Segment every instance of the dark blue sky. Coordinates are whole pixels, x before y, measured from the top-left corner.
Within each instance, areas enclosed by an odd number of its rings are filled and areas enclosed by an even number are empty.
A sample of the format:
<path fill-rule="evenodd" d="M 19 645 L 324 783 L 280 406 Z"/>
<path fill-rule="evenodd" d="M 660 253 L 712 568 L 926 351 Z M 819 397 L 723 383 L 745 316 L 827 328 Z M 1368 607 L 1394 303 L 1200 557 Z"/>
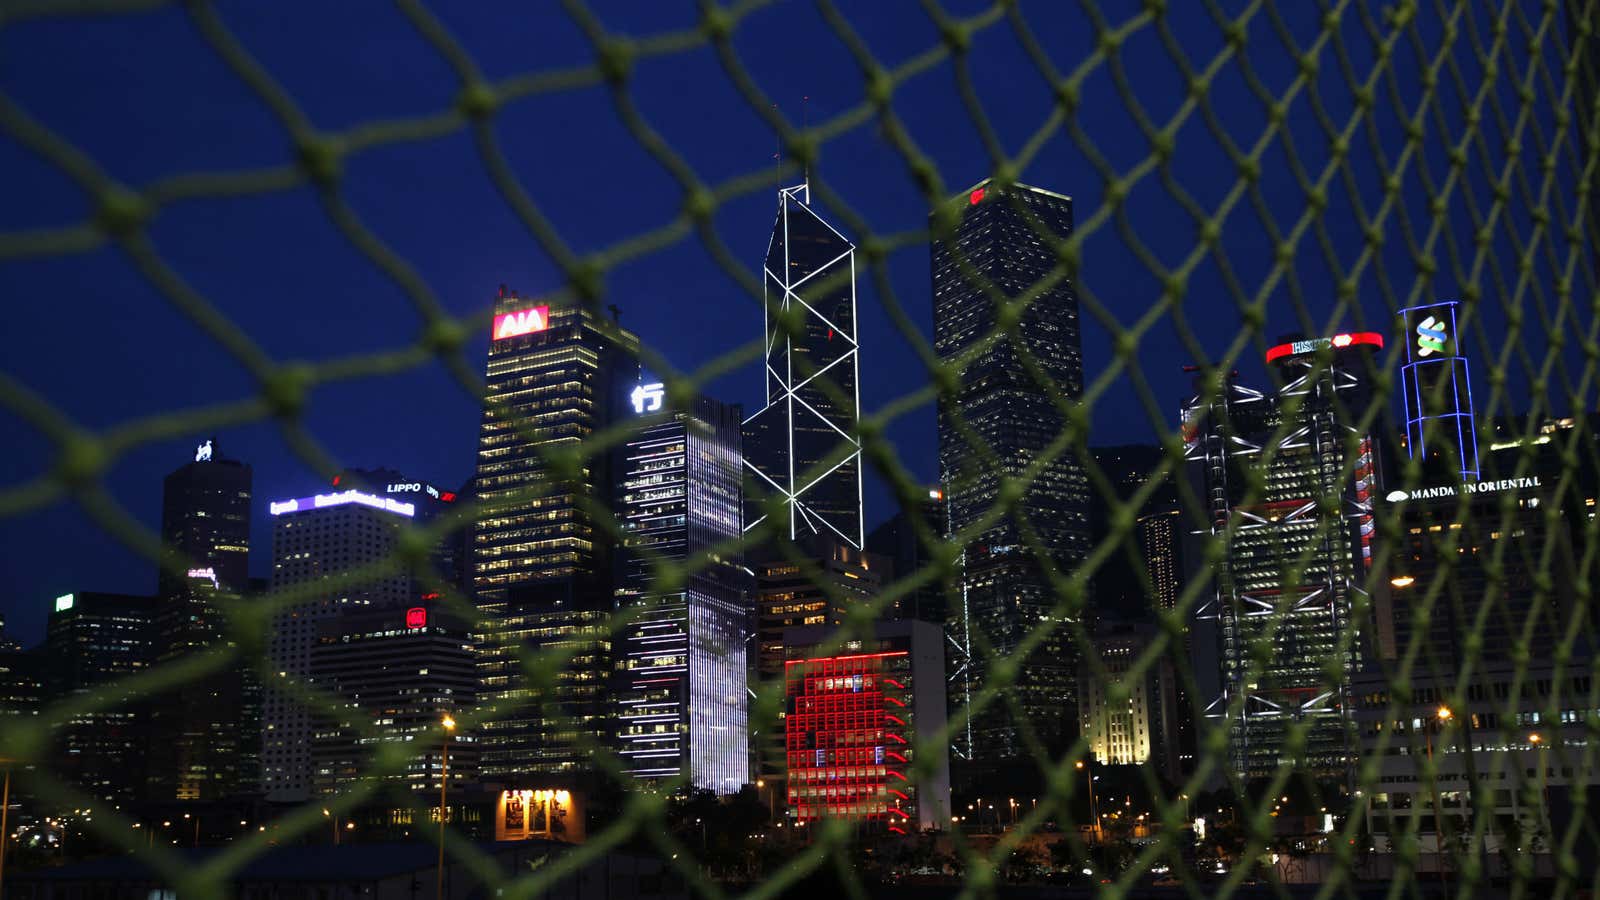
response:
<path fill-rule="evenodd" d="M 0 27 L 0 92 L 124 184 L 137 188 L 180 174 L 279 165 L 294 158 L 285 130 L 220 58 L 181 8 L 85 20 L 32 20 Z M 7 352 L 0 367 L 81 427 L 96 430 L 248 397 L 257 389 L 244 368 L 178 310 L 112 245 L 88 252 L 0 261 Z M 308 186 L 239 198 L 183 201 L 163 208 L 147 232 L 165 261 L 274 360 L 321 360 L 398 348 L 417 339 L 420 317 L 403 292 L 339 233 Z M 1345 272 L 1364 247 L 1352 197 L 1370 214 L 1383 203 L 1382 172 L 1402 171 L 1404 219 L 1388 216 L 1379 252 L 1357 278 L 1361 308 L 1339 318 L 1385 326 L 1397 300 L 1457 296 L 1463 283 L 1439 242 L 1440 273 L 1420 282 L 1405 236 L 1428 237 L 1427 189 L 1448 177 L 1445 145 L 1461 140 L 1462 110 L 1479 84 L 1464 31 L 1453 50 L 1462 86 L 1445 78 L 1421 148 L 1403 168 L 1397 99 L 1409 110 L 1420 97 L 1418 51 L 1431 58 L 1441 39 L 1438 23 L 1424 21 L 1398 43 L 1391 77 L 1378 82 L 1378 114 L 1354 132 L 1349 166 L 1331 180 L 1322 224 L 1301 237 L 1290 277 L 1269 284 L 1267 336 L 1334 319 L 1336 295 L 1329 257 Z M 346 159 L 339 191 L 367 225 L 409 262 L 450 314 L 481 315 L 501 282 L 529 295 L 561 288 L 562 276 L 492 184 L 468 131 L 365 150 Z M 1311 46 L 1321 14 L 1285 13 L 1292 21 L 1250 20 L 1244 67 L 1225 60 L 1212 81 L 1208 116 L 1197 110 L 1176 133 L 1172 163 L 1137 182 L 1123 210 L 1087 238 L 1081 289 L 1121 324 L 1137 321 L 1162 291 L 1133 244 L 1174 266 L 1196 245 L 1198 231 L 1177 192 L 1214 211 L 1238 180 L 1212 128 L 1250 149 L 1269 119 L 1247 78 L 1282 97 L 1298 72 L 1283 38 Z M 389 3 L 347 0 L 339 3 L 220 3 L 220 17 L 319 130 L 338 133 L 375 120 L 446 110 L 460 90 L 455 72 Z M 678 185 L 623 127 L 608 89 L 591 86 L 539 94 L 507 104 L 494 120 L 502 151 L 525 188 L 576 253 L 595 252 L 671 221 L 683 202 Z M 457 485 L 470 474 L 478 410 L 437 362 L 403 373 L 317 387 L 302 421 L 340 464 L 394 467 L 442 484 Z M 760 308 L 691 236 L 611 271 L 604 300 L 623 309 L 623 323 L 679 368 L 691 369 L 761 334 Z M 771 167 L 776 138 L 737 90 L 714 52 L 705 46 L 639 62 L 627 88 L 643 117 L 702 179 L 714 184 Z M 154 570 L 67 500 L 0 519 L 4 609 L 11 630 L 30 641 L 39 636 L 50 598 L 69 590 L 153 590 Z M 742 67 L 791 121 L 829 122 L 864 101 L 863 76 L 836 31 L 814 5 L 778 1 L 743 18 L 733 41 Z M 256 573 L 268 571 L 267 500 L 307 494 L 321 480 L 289 451 L 276 424 L 262 421 L 147 442 L 117 458 L 104 483 L 138 523 L 158 524 L 161 476 L 185 461 L 204 432 L 256 469 Z M 1151 154 L 1117 82 L 1164 126 L 1189 96 L 1159 29 L 1143 27 L 1085 80 L 1073 124 L 1113 169 L 1126 174 Z M 595 53 L 574 20 L 550 3 L 440 4 L 437 13 L 490 80 L 589 65 Z M 872 117 L 826 145 L 813 173 L 879 235 L 925 229 L 928 201 Z M 948 58 L 909 78 L 894 94 L 893 112 L 953 194 L 988 175 L 993 165 Z M 1052 91 L 1004 18 L 977 33 L 965 65 L 985 121 L 1008 154 L 1016 154 L 1056 109 Z M 1285 106 L 1295 159 L 1316 178 L 1331 156 L 1321 120 L 1344 125 L 1354 108 L 1339 57 L 1363 80 L 1375 60 L 1369 24 L 1356 8 L 1323 49 L 1314 84 Z M 1222 248 L 1237 286 L 1254 297 L 1273 264 L 1263 212 L 1287 230 L 1308 206 L 1281 138 L 1264 154 L 1260 192 L 1245 194 L 1224 223 Z M 82 223 L 94 204 L 63 172 L 0 130 L 0 234 Z M 925 385 L 927 376 L 866 277 L 861 280 L 862 396 L 868 411 Z M 898 65 L 940 45 L 939 29 L 913 0 L 841 4 L 854 32 L 882 64 Z M 1091 155 L 1059 128 L 1024 167 L 1021 180 L 1074 196 L 1080 226 L 1102 208 L 1107 191 Z M 1195 268 L 1180 299 L 1185 322 L 1207 354 L 1220 354 L 1241 330 L 1236 298 L 1213 258 Z M 1072 73 L 1096 44 L 1096 26 L 1075 3 L 1021 3 L 1034 37 L 1061 73 Z M 1193 358 L 1166 317 L 1141 337 L 1137 361 L 1169 427 L 1188 386 L 1180 366 Z M 759 265 L 775 210 L 776 181 L 756 188 L 717 211 L 717 233 L 748 269 Z M 53 444 L 2 403 L 4 499 L 55 466 Z M 1485 209 L 1504 143 L 1490 130 L 1452 197 L 1448 228 L 1470 264 L 1471 207 Z M 1156 431 L 1125 374 L 1094 405 L 1096 442 L 1151 441 Z M 593 7 L 610 31 L 640 37 L 694 26 L 693 4 L 613 2 Z M 894 292 L 925 337 L 931 330 L 927 247 L 914 241 L 886 264 Z M 1200 3 L 1179 3 L 1165 23 L 1171 42 L 1202 68 L 1224 47 L 1222 32 Z M 890 430 L 905 463 L 923 481 L 937 475 L 932 410 L 923 406 Z M 1533 302 L 1484 273 L 1479 353 L 1491 353 L 1501 305 Z M 1108 327 L 1085 309 L 1084 354 L 1091 383 L 1113 360 Z M 759 370 L 746 369 L 713 384 L 716 396 L 753 405 L 761 393 Z M 1493 92 L 1513 118 L 1519 106 L 1510 79 L 1528 63 L 1524 40 Z M 869 522 L 891 514 L 886 493 L 875 484 L 868 494 Z M 1105 18 L 1119 26 L 1143 4 L 1103 3 Z M 1527 230 L 1528 216 L 1515 205 L 1496 227 Z M 488 333 L 476 333 L 467 360 L 480 372 Z M 950 15 L 974 15 L 984 4 L 946 2 Z M 1240 366 L 1259 377 L 1259 339 Z M 1561 53 L 1558 31 L 1537 52 Z M 1540 175 L 1530 164 L 1521 177 L 1536 190 Z"/>

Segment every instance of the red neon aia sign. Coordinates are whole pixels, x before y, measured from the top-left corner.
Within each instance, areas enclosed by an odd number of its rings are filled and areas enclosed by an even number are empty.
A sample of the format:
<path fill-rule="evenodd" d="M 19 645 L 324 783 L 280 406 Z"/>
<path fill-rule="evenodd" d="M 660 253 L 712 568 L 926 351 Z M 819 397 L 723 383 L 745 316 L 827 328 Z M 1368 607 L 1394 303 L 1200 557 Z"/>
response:
<path fill-rule="evenodd" d="M 541 306 L 510 312 L 495 316 L 492 330 L 493 340 L 499 340 L 529 334 L 545 330 L 549 324 L 549 306 Z"/>

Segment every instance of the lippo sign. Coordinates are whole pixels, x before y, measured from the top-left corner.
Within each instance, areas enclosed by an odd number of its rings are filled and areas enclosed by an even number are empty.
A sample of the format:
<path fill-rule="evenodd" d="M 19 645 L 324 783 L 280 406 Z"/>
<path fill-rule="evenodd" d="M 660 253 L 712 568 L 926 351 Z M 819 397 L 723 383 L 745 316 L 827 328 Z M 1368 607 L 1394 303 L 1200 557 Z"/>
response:
<path fill-rule="evenodd" d="M 498 315 L 494 318 L 492 334 L 494 340 L 511 338 L 545 330 L 549 322 L 549 306 L 541 306 Z"/>
<path fill-rule="evenodd" d="M 1457 497 L 1460 492 L 1468 494 L 1492 493 L 1509 490 L 1535 489 L 1541 487 L 1540 479 L 1536 476 L 1523 477 L 1465 483 L 1458 488 L 1454 485 L 1445 485 L 1419 488 L 1411 491 L 1397 490 L 1391 491 L 1385 495 L 1385 501 L 1394 502 Z"/>

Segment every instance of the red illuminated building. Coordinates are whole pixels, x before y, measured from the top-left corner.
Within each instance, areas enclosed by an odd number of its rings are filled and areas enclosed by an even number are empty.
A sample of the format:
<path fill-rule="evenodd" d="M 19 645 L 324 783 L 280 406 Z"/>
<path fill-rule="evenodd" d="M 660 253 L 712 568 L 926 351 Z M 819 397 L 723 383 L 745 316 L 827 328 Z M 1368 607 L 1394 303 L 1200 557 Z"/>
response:
<path fill-rule="evenodd" d="M 791 658 L 785 664 L 786 801 L 797 821 L 838 818 L 873 824 L 895 833 L 912 833 L 948 821 L 949 793 L 948 759 L 939 735 L 944 726 L 943 658 L 937 625 L 908 621 L 879 624 L 873 641 L 850 641 L 835 655 L 810 655 L 827 637 L 827 628 L 796 628 L 785 632 Z M 941 753 L 932 777 L 920 782 L 912 770 L 921 734 L 925 751 Z"/>

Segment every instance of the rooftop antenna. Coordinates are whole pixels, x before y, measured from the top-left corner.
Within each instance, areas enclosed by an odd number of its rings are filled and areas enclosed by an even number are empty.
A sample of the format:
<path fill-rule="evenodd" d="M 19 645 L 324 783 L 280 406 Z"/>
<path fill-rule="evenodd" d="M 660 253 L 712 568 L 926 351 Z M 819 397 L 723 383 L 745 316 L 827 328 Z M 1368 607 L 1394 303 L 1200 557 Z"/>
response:
<path fill-rule="evenodd" d="M 811 128 L 811 97 L 803 94 L 800 98 L 800 131 L 809 135 Z M 806 205 L 811 206 L 811 162 L 809 157 L 806 161 L 805 172 Z"/>
<path fill-rule="evenodd" d="M 614 303 L 608 305 L 608 309 L 611 313 L 613 317 L 613 321 L 620 326 L 620 308 Z"/>

